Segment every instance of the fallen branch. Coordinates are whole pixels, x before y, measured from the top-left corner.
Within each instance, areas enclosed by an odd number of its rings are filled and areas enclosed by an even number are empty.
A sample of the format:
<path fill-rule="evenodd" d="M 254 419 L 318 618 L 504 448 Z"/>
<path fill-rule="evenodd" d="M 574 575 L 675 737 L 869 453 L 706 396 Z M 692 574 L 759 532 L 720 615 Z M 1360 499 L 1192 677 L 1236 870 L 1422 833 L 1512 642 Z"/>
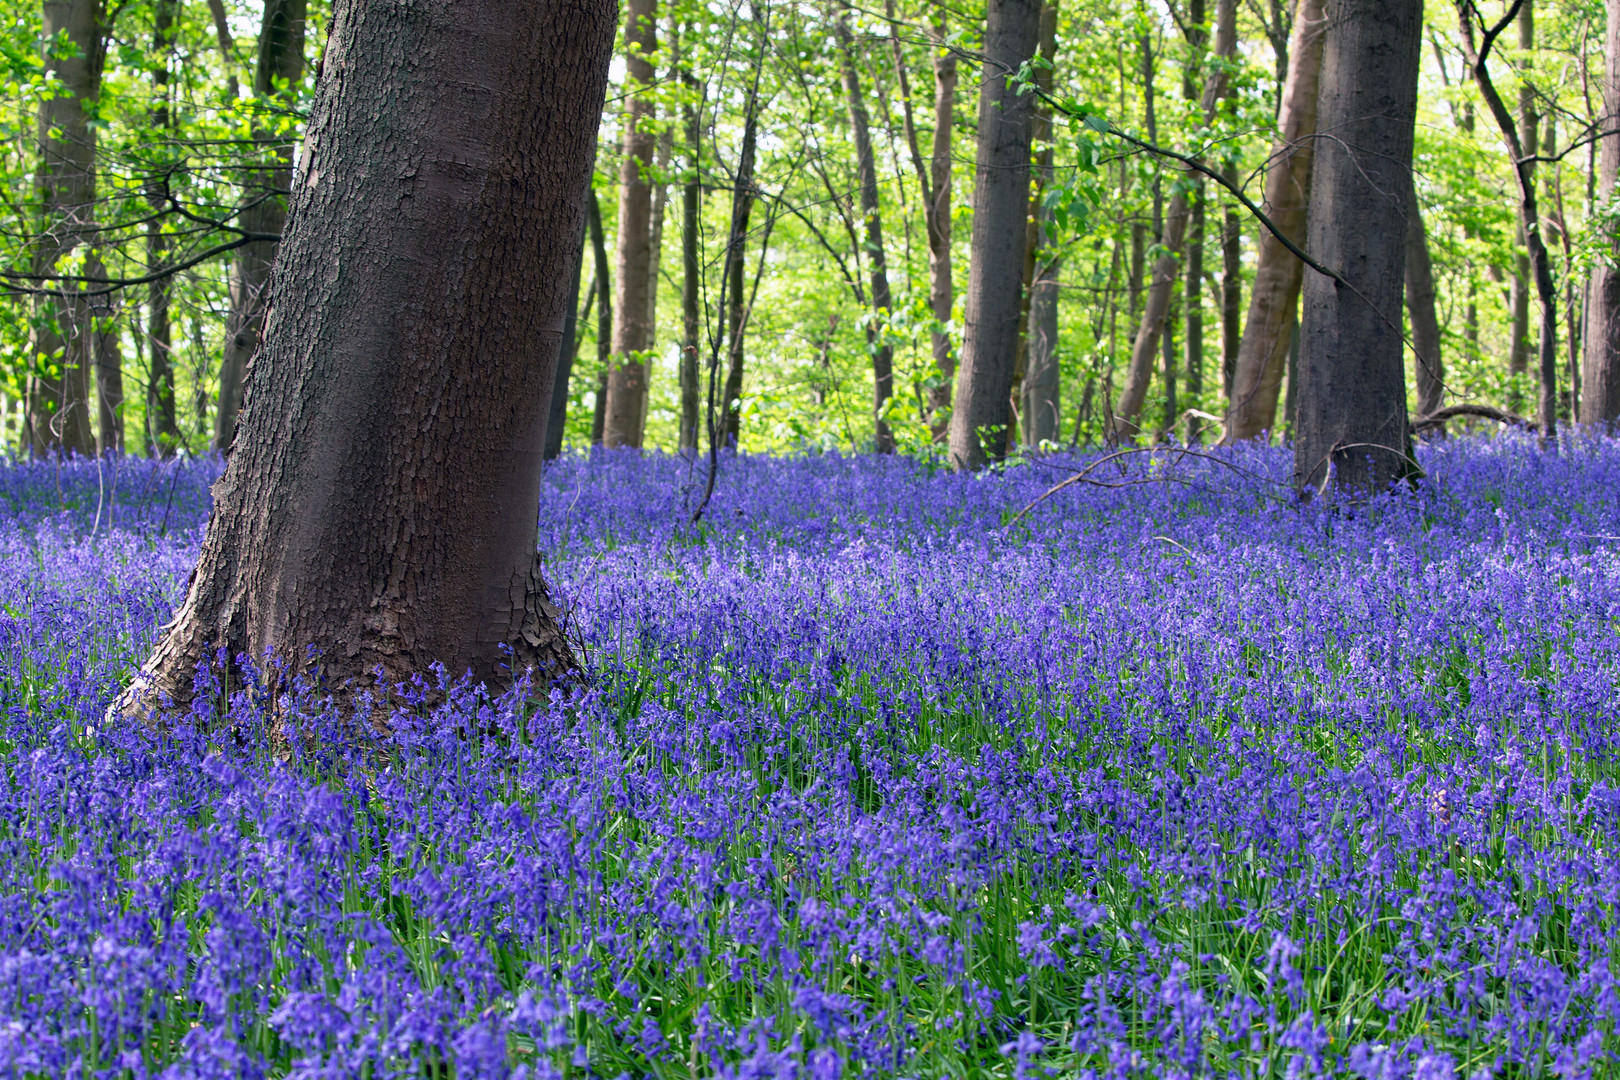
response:
<path fill-rule="evenodd" d="M 1486 405 L 1474 404 L 1462 404 L 1444 408 L 1413 420 L 1410 425 L 1413 431 L 1442 426 L 1448 420 L 1461 417 L 1476 417 L 1491 420 L 1507 426 L 1534 430 L 1537 426 L 1535 422 L 1510 412 Z"/>

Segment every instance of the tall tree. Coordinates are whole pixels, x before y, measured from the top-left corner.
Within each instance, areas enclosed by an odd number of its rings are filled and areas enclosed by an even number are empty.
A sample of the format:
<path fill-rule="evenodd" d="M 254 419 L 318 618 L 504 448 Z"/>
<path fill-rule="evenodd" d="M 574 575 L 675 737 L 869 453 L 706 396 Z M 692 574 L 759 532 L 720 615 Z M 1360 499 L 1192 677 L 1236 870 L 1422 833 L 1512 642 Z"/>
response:
<path fill-rule="evenodd" d="M 1530 271 L 1542 307 L 1538 348 L 1538 420 L 1544 438 L 1551 438 L 1556 428 L 1557 336 L 1557 301 L 1549 254 L 1542 236 L 1538 196 L 1534 180 L 1534 148 L 1526 149 L 1524 135 L 1495 86 L 1489 67 L 1491 47 L 1528 0 L 1515 0 L 1501 23 L 1476 27 L 1479 17 L 1472 0 L 1458 0 L 1459 38 L 1474 81 L 1499 129 L 1504 145 L 1515 164 L 1513 171 L 1519 201 L 1518 210 L 1520 234 L 1526 247 Z"/>
<path fill-rule="evenodd" d="M 547 415 L 544 456 L 548 461 L 560 457 L 565 442 L 567 409 L 571 379 L 577 351 L 580 291 L 584 253 L 582 245 L 576 252 L 568 291 L 569 301 L 566 309 Z"/>
<path fill-rule="evenodd" d="M 1229 399 L 1225 441 L 1229 444 L 1254 439 L 1273 429 L 1305 267 L 1271 231 L 1262 229 L 1248 313 L 1238 349 Z M 1282 88 L 1278 126 L 1265 183 L 1263 211 L 1296 245 L 1304 242 L 1316 152 L 1317 111 L 1327 21 L 1322 0 L 1301 0 L 1294 21 L 1286 78 Z"/>
<path fill-rule="evenodd" d="M 507 682 L 512 668 L 559 674 L 572 664 L 540 575 L 535 530 L 545 420 L 572 264 L 578 250 L 616 20 L 612 0 L 520 0 L 494 5 L 455 0 L 344 0 L 336 5 L 287 232 L 273 275 L 275 299 L 247 385 L 239 438 L 221 481 L 189 592 L 167 634 L 114 711 L 123 716 L 150 714 L 164 698 L 189 699 L 197 664 L 214 656 L 279 654 L 297 671 L 315 670 L 340 699 L 372 685 L 374 669 L 395 680 L 437 661 L 490 683 Z"/>
<path fill-rule="evenodd" d="M 1581 372 L 1580 419 L 1583 423 L 1611 425 L 1620 419 L 1620 231 L 1613 220 L 1603 222 L 1604 257 L 1595 263 L 1588 286 L 1588 302 L 1584 358 Z M 1597 206 L 1611 203 L 1620 171 L 1620 0 L 1607 0 L 1602 103 L 1599 130 L 1604 133 L 1599 140 Z"/>
<path fill-rule="evenodd" d="M 37 187 L 44 227 L 34 253 L 34 275 L 47 279 L 65 256 L 93 240 L 95 219 L 97 137 L 92 117 L 100 94 L 105 42 L 101 0 L 44 0 L 45 71 L 61 85 L 61 92 L 42 97 L 39 114 Z M 58 451 L 91 454 L 96 449 L 90 414 L 91 371 L 94 361 L 94 335 L 90 301 L 80 295 L 85 290 L 68 280 L 54 297 L 39 297 L 33 321 L 32 359 L 25 419 L 27 446 L 35 456 Z"/>
<path fill-rule="evenodd" d="M 1053 109 L 1045 96 L 1036 105 L 1032 132 L 1036 147 L 1036 171 L 1027 236 L 1026 275 L 1028 283 L 1026 327 L 1021 346 L 1025 360 L 1020 392 L 1024 440 L 1027 446 L 1039 447 L 1043 441 L 1058 440 L 1061 416 L 1059 356 L 1057 350 L 1060 256 L 1055 247 L 1056 238 L 1051 210 L 1043 196 L 1054 180 Z M 1042 9 L 1039 48 L 1043 63 L 1034 74 L 1037 90 L 1049 96 L 1053 89 L 1057 23 L 1059 11 L 1057 0 L 1047 0 Z"/>
<path fill-rule="evenodd" d="M 1435 298 L 1436 290 L 1426 231 L 1414 186 L 1409 184 L 1404 262 L 1404 275 L 1407 313 L 1410 322 L 1419 413 L 1426 416 L 1439 410 L 1443 404 L 1444 374 L 1440 329 Z"/>
<path fill-rule="evenodd" d="M 171 317 L 173 278 L 161 275 L 149 284 L 147 291 L 147 341 L 150 352 L 146 404 L 148 452 L 156 456 L 172 453 L 182 442 L 176 410 Z M 158 0 L 154 8 L 153 50 L 157 58 L 153 66 L 153 106 L 148 114 L 153 128 L 164 133 L 171 127 L 169 68 L 175 43 L 178 0 Z M 166 184 L 154 179 L 146 194 L 154 215 L 147 225 L 147 266 L 150 273 L 158 273 L 166 268 L 170 240 L 157 213 L 166 209 Z M 227 353 L 233 347 L 227 340 Z"/>
<path fill-rule="evenodd" d="M 599 198 L 593 187 L 587 196 L 586 209 L 587 231 L 596 269 L 596 289 L 598 320 L 596 332 L 597 360 L 597 381 L 590 438 L 593 446 L 602 444 L 604 440 L 612 350 L 612 333 L 614 308 L 609 259 L 606 248 Z"/>
<path fill-rule="evenodd" d="M 682 188 L 682 306 L 683 334 L 679 384 L 681 407 L 678 447 L 682 452 L 695 453 L 699 445 L 700 352 L 702 271 L 700 258 L 701 194 L 701 148 L 700 97 L 695 79 L 688 70 L 682 76 L 688 100 L 683 105 L 687 162 Z"/>
<path fill-rule="evenodd" d="M 651 127 L 655 108 L 650 93 L 655 77 L 652 58 L 656 48 L 656 0 L 628 0 L 625 24 L 627 101 L 623 118 L 624 135 L 616 250 L 617 298 L 603 442 L 606 447 L 641 447 L 648 386 L 645 356 L 653 341 L 650 294 L 655 285 L 652 275 L 652 213 L 656 136 Z"/>
<path fill-rule="evenodd" d="M 1306 278 L 1294 430 L 1296 483 L 1307 489 L 1322 485 L 1332 467 L 1336 490 L 1354 494 L 1378 491 L 1411 472 L 1401 321 L 1406 232 L 1407 190 L 1410 186 L 1422 22 L 1421 5 L 1413 0 L 1392 5 L 1380 0 L 1329 0 L 1318 118 L 1320 129 L 1337 135 L 1318 149 L 1312 182 L 1307 251 L 1343 280 L 1313 272 Z"/>
<path fill-rule="evenodd" d="M 1509 373 L 1511 380 L 1508 398 L 1509 408 L 1516 411 L 1521 407 L 1517 378 L 1528 371 L 1530 351 L 1529 336 L 1530 298 L 1532 289 L 1530 260 L 1521 222 L 1517 239 L 1510 289 L 1510 326 Z M 1523 153 L 1532 157 L 1537 154 L 1539 125 L 1533 88 L 1527 78 L 1520 84 L 1518 102 L 1518 140 Z M 1520 50 L 1527 55 L 1534 47 L 1533 0 L 1524 0 L 1517 17 L 1518 43 Z M 1533 172 L 1535 163 L 1531 161 L 1528 166 Z M 1528 59 L 1522 61 L 1528 71 Z"/>
<path fill-rule="evenodd" d="M 886 407 L 893 391 L 893 349 L 884 323 L 893 310 L 883 238 L 876 165 L 870 134 L 870 123 L 856 63 L 855 44 L 849 27 L 847 7 L 838 13 L 835 23 L 839 49 L 841 74 L 855 146 L 859 194 L 865 235 L 864 246 L 870 286 L 871 310 L 868 314 L 866 329 L 867 346 L 873 364 L 876 448 L 879 453 L 892 453 L 894 449 L 893 435 L 885 416 Z"/>
<path fill-rule="evenodd" d="M 949 451 L 958 468 L 977 468 L 1006 454 L 1008 406 L 1018 332 L 1030 172 L 1033 96 L 1023 92 L 1011 79 L 1036 52 L 1042 6 L 1039 0 L 989 0 L 980 95 L 972 229 L 964 340 L 949 431 Z"/>
<path fill-rule="evenodd" d="M 756 198 L 755 173 L 758 136 L 759 96 L 766 28 L 763 12 L 756 5 L 753 9 L 753 23 L 756 34 L 755 46 L 758 50 L 745 108 L 744 127 L 738 162 L 733 178 L 733 201 L 722 275 L 724 299 L 727 306 L 724 341 L 728 349 L 727 366 L 720 408 L 718 441 L 712 425 L 710 432 L 711 456 L 711 481 L 714 473 L 713 451 L 717 445 L 740 446 L 741 398 L 745 374 L 744 337 L 748 315 L 746 300 L 745 266 L 746 244 L 753 207 Z M 710 406 L 713 406 L 713 385 L 715 357 L 711 364 Z M 763 266 L 763 246 L 760 257 Z"/>
<path fill-rule="evenodd" d="M 303 78 L 307 0 L 264 0 L 253 85 L 256 112 L 254 136 L 260 166 L 248 171 L 244 206 L 238 217 L 238 226 L 249 235 L 279 237 L 287 218 L 287 193 L 292 181 L 294 134 L 290 113 Z M 225 351 L 221 366 L 219 402 L 215 420 L 214 448 L 223 452 L 229 448 L 234 438 L 247 368 L 254 353 L 270 299 L 268 289 L 279 240 L 263 239 L 239 248 L 230 278 L 230 308 L 226 323 Z"/>
<path fill-rule="evenodd" d="M 1155 355 L 1159 350 L 1178 273 L 1189 213 L 1189 199 L 1185 190 L 1176 190 L 1164 214 L 1164 233 L 1161 239 L 1162 252 L 1154 262 L 1146 300 L 1133 346 L 1130 364 L 1112 422 L 1115 433 L 1131 435 L 1139 430 L 1138 422 L 1152 376 Z M 1218 4 L 1214 56 L 1221 61 L 1231 59 L 1236 47 L 1236 0 L 1221 0 Z M 1227 64 L 1214 63 L 1205 79 L 1201 100 L 1205 127 L 1212 123 L 1228 77 Z"/>
<path fill-rule="evenodd" d="M 934 89 L 933 118 L 929 159 L 925 165 L 916 128 L 909 80 L 892 0 L 886 0 L 894 57 L 903 110 L 904 133 L 922 197 L 927 238 L 930 285 L 928 307 L 936 324 L 931 333 L 932 356 L 935 368 L 926 401 L 926 413 L 936 443 L 946 438 L 956 360 L 947 326 L 952 316 L 954 288 L 951 254 L 952 145 L 955 97 L 958 79 L 956 52 L 946 45 L 945 8 L 937 6 L 931 44 Z"/>

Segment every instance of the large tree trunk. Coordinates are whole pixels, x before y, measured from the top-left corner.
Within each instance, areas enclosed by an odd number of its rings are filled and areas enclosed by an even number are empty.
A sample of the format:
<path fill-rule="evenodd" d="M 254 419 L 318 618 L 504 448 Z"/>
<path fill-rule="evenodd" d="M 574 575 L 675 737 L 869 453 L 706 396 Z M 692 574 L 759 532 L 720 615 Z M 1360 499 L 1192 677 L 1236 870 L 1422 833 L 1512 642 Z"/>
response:
<path fill-rule="evenodd" d="M 148 370 L 146 404 L 147 453 L 163 457 L 174 452 L 184 441 L 177 422 L 174 370 L 172 359 L 171 296 L 173 278 L 162 276 L 148 285 L 147 312 L 151 362 Z M 168 96 L 168 65 L 174 44 L 178 0 L 161 0 L 154 9 L 154 52 L 163 59 L 153 69 L 154 106 L 149 115 L 153 128 L 168 130 L 171 120 Z M 154 216 L 147 224 L 147 265 L 149 272 L 157 272 L 166 267 L 170 240 L 156 214 L 165 209 L 165 191 L 155 184 L 146 193 Z M 228 339 L 227 354 L 232 347 Z"/>
<path fill-rule="evenodd" d="M 1255 279 L 1235 363 L 1224 443 L 1231 444 L 1257 438 L 1273 429 L 1305 267 L 1269 230 L 1260 231 Z M 1317 110 L 1326 27 L 1323 0 L 1301 0 L 1294 23 L 1287 76 L 1282 91 L 1277 134 L 1265 186 L 1263 211 L 1295 244 L 1304 243 L 1316 152 Z"/>
<path fill-rule="evenodd" d="M 340 701 L 382 679 L 400 680 L 436 662 L 494 685 L 527 668 L 558 676 L 573 666 L 541 579 L 535 542 L 544 428 L 572 269 L 584 227 L 585 203 L 615 30 L 612 0 L 534 0 L 479 6 L 448 0 L 344 0 L 337 4 L 273 287 L 262 347 L 249 374 L 238 440 L 216 494 L 198 566 L 171 629 L 114 710 L 129 717 L 191 697 L 194 668 L 220 650 L 257 659 L 274 652 L 296 671 L 315 670 Z"/>
<path fill-rule="evenodd" d="M 1585 351 L 1581 374 L 1579 419 L 1584 423 L 1611 425 L 1620 419 L 1620 268 L 1620 234 L 1611 230 L 1605 241 L 1607 259 L 1597 260 L 1588 285 L 1588 310 L 1585 335 Z M 1600 131 L 1620 133 L 1620 0 L 1607 0 L 1607 23 Z M 1597 204 L 1606 206 L 1613 197 L 1620 170 L 1620 134 L 1607 134 L 1599 140 Z"/>
<path fill-rule="evenodd" d="M 1404 274 L 1407 310 L 1411 328 L 1419 414 L 1428 415 L 1439 410 L 1443 404 L 1444 370 L 1432 265 L 1424 226 L 1414 187 L 1409 185 L 1404 263 Z"/>
<path fill-rule="evenodd" d="M 62 91 L 41 101 L 38 134 L 40 159 L 37 181 L 46 228 L 34 252 L 34 274 L 51 275 L 61 259 L 92 238 L 95 224 L 95 179 L 96 133 L 91 123 L 91 108 L 100 94 L 104 42 L 99 0 L 44 0 L 42 34 L 47 43 L 58 37 L 72 44 L 74 55 L 64 55 L 65 49 L 52 49 L 45 58 L 45 68 L 59 83 Z M 65 282 L 61 291 L 70 295 L 36 301 L 31 353 L 39 359 L 29 378 L 26 424 L 28 449 L 36 456 L 55 452 L 95 453 L 90 409 L 91 370 L 96 358 L 90 300 L 74 295 L 83 289 Z"/>
<path fill-rule="evenodd" d="M 1338 137 L 1319 147 L 1313 176 L 1307 250 L 1355 289 L 1313 271 L 1304 283 L 1304 313 L 1294 434 L 1296 483 L 1307 490 L 1323 484 L 1331 465 L 1337 490 L 1357 494 L 1380 491 L 1412 472 L 1404 371 L 1401 317 L 1405 254 L 1407 190 L 1410 186 L 1422 22 L 1420 4 L 1390 5 L 1379 0 L 1329 0 L 1318 122 Z"/>
<path fill-rule="evenodd" d="M 1139 420 L 1152 376 L 1154 361 L 1169 312 L 1189 215 L 1188 195 L 1179 189 L 1172 197 L 1164 216 L 1163 252 L 1154 263 L 1146 301 L 1133 347 L 1131 360 L 1112 422 L 1116 435 L 1134 435 L 1139 429 Z M 1236 0 L 1219 0 L 1214 55 L 1218 60 L 1231 58 L 1236 48 Z M 1228 77 L 1227 65 L 1216 61 L 1206 77 L 1202 95 L 1202 111 L 1206 126 L 1212 121 Z"/>
<path fill-rule="evenodd" d="M 1025 222 L 1028 206 L 1033 95 L 1022 93 L 1008 78 L 1033 57 L 1039 36 L 1041 0 L 989 0 L 978 121 L 978 140 L 964 340 L 949 431 L 949 451 L 958 468 L 976 469 L 1006 454 L 1008 408 L 1021 305 L 1022 269 L 1026 243 Z"/>
<path fill-rule="evenodd" d="M 893 435 L 884 414 L 893 390 L 893 351 L 886 329 L 877 320 L 886 321 L 892 310 L 892 303 L 883 238 L 875 161 L 869 128 L 869 119 L 856 65 L 853 40 L 845 14 L 840 13 L 836 26 L 839 42 L 842 80 L 855 144 L 860 199 L 865 233 L 865 251 L 872 308 L 866 329 L 867 346 L 873 364 L 875 442 L 878 453 L 892 453 L 894 449 Z"/>
<path fill-rule="evenodd" d="M 269 302 L 268 289 L 279 242 L 262 239 L 238 249 L 230 280 L 230 307 L 226 323 L 225 351 L 221 366 L 219 402 L 215 420 L 214 446 L 220 452 L 228 451 L 234 439 L 247 369 L 256 349 Z M 253 89 L 262 110 L 285 110 L 291 106 L 303 76 L 307 0 L 264 0 Z M 249 172 L 245 185 L 245 205 L 237 222 L 246 233 L 279 237 L 286 223 L 287 191 L 292 181 L 293 138 L 273 118 L 256 126 L 254 135 L 262 167 Z"/>
<path fill-rule="evenodd" d="M 651 59 L 656 47 L 656 0 L 629 0 L 626 12 L 626 90 L 629 95 L 624 114 L 624 136 L 616 246 L 617 297 L 603 441 L 606 447 L 641 447 L 648 385 L 645 354 L 652 347 L 653 329 L 648 320 L 652 279 L 651 234 L 655 137 L 649 126 L 655 105 L 648 92 L 656 77 Z"/>

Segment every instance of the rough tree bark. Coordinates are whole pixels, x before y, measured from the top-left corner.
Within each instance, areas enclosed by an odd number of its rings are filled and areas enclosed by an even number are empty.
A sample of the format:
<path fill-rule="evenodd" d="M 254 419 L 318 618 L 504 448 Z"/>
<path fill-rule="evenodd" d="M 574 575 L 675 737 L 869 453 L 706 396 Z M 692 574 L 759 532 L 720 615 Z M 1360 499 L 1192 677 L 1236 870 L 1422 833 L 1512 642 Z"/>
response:
<path fill-rule="evenodd" d="M 651 58 L 656 50 L 656 0 L 628 0 L 625 29 L 627 100 L 623 118 L 624 135 L 616 245 L 617 290 L 603 442 L 606 447 L 641 447 L 648 382 L 645 354 L 652 346 L 653 329 L 648 320 L 652 282 L 651 234 L 655 137 L 648 127 L 655 107 L 647 91 L 656 78 Z"/>
<path fill-rule="evenodd" d="M 34 274 L 47 275 L 80 244 L 89 243 L 95 224 L 96 135 L 90 111 L 99 96 L 105 43 L 100 0 L 44 0 L 42 33 L 46 43 L 45 69 L 58 80 L 64 92 L 41 101 L 38 130 L 40 161 L 36 180 L 45 227 L 34 253 Z M 25 418 L 25 441 L 35 457 L 55 452 L 94 453 L 95 443 L 89 408 L 94 348 L 89 304 L 87 300 L 71 297 L 38 299 L 35 306 Z M 79 288 L 68 283 L 62 291 L 73 294 Z"/>
<path fill-rule="evenodd" d="M 1164 215 L 1163 252 L 1155 262 L 1125 381 L 1112 420 L 1115 435 L 1131 436 L 1140 430 L 1138 422 L 1145 401 L 1179 269 L 1179 264 L 1189 213 L 1188 197 L 1179 190 L 1172 197 Z M 1236 46 L 1236 0 L 1220 0 L 1217 11 L 1214 57 L 1221 59 L 1231 58 Z M 1212 121 L 1228 77 L 1225 64 L 1215 63 L 1206 76 L 1201 101 L 1206 126 Z"/>
<path fill-rule="evenodd" d="M 1419 414 L 1425 417 L 1437 412 L 1443 405 L 1444 371 L 1440 329 L 1436 307 L 1434 277 L 1426 233 L 1414 186 L 1409 186 L 1404 261 L 1406 304 L 1411 330 Z"/>
<path fill-rule="evenodd" d="M 253 133 L 262 167 L 248 172 L 245 185 L 246 202 L 237 223 L 247 233 L 279 237 L 286 223 L 288 190 L 292 181 L 293 133 L 277 114 L 291 107 L 303 76 L 307 0 L 266 0 L 262 16 L 253 88 L 263 114 Z M 235 435 L 246 372 L 256 349 L 270 299 L 267 293 L 279 242 L 264 239 L 239 248 L 231 273 L 224 356 L 221 365 L 219 401 L 215 419 L 214 447 L 222 453 L 230 448 Z"/>
<path fill-rule="evenodd" d="M 1229 445 L 1263 436 L 1273 428 L 1305 267 L 1269 230 L 1261 229 L 1254 282 L 1234 368 L 1224 442 Z M 1317 113 L 1326 23 L 1323 0 L 1301 0 L 1295 17 L 1286 78 L 1282 89 L 1277 134 L 1266 179 L 1262 210 L 1296 244 L 1304 243 L 1316 152 Z"/>
<path fill-rule="evenodd" d="M 162 277 L 150 283 L 147 292 L 147 332 L 150 360 L 147 383 L 146 408 L 147 452 L 153 456 L 168 456 L 183 443 L 177 417 L 172 350 L 171 302 L 172 278 Z M 158 130 L 166 130 L 170 124 L 168 64 L 175 40 L 178 0 L 162 0 L 154 9 L 154 52 L 164 59 L 153 68 L 154 103 L 149 120 Z M 150 273 L 165 267 L 170 242 L 161 221 L 155 217 L 147 224 L 147 263 Z M 165 207 L 166 192 L 161 185 L 152 185 L 146 194 L 154 215 Z M 233 348 L 227 339 L 227 352 Z"/>
<path fill-rule="evenodd" d="M 382 677 L 399 680 L 435 661 L 495 685 L 526 668 L 561 676 L 573 666 L 541 578 L 535 540 L 544 423 L 586 199 L 616 22 L 613 0 L 526 0 L 490 5 L 453 0 L 340 0 L 335 9 L 261 346 L 248 378 L 239 438 L 216 494 L 198 566 L 171 629 L 113 711 L 122 716 L 151 716 L 165 698 L 189 699 L 196 666 L 220 649 L 258 659 L 274 651 L 296 671 L 314 670 L 342 701 Z"/>
<path fill-rule="evenodd" d="M 1611 425 L 1620 419 L 1620 232 L 1612 221 L 1605 223 L 1605 257 L 1594 266 L 1588 286 L 1588 310 L 1585 335 L 1585 350 L 1581 373 L 1580 419 L 1582 423 Z M 1602 98 L 1601 132 L 1620 132 L 1620 0 L 1606 0 L 1607 23 Z M 1612 200 L 1620 170 L 1620 134 L 1607 134 L 1599 140 L 1597 204 L 1606 205 Z"/>
<path fill-rule="evenodd" d="M 1008 406 L 1021 305 L 1022 268 L 1026 238 L 1024 225 L 1028 206 L 1033 95 L 1021 93 L 1009 80 L 1034 54 L 1038 42 L 1041 0 L 989 0 L 980 98 L 971 244 L 963 346 L 949 431 L 949 451 L 958 468 L 975 469 L 1006 454 Z"/>
<path fill-rule="evenodd" d="M 883 454 L 894 453 L 894 441 L 890 426 L 884 418 L 885 407 L 893 392 L 893 351 L 884 328 L 870 320 L 885 319 L 893 309 L 883 239 L 875 159 L 870 135 L 868 114 L 856 64 L 853 37 L 848 26 L 847 7 L 840 11 L 836 24 L 843 86 L 855 144 L 859 194 L 865 234 L 865 257 L 869 275 L 871 309 L 866 329 L 867 347 L 872 359 L 874 382 L 874 414 L 876 451 Z"/>
<path fill-rule="evenodd" d="M 1296 483 L 1307 491 L 1323 484 L 1331 465 L 1335 490 L 1354 495 L 1377 492 L 1411 473 L 1401 322 L 1407 210 L 1405 193 L 1410 186 L 1422 22 L 1420 4 L 1410 1 L 1392 5 L 1380 0 L 1328 0 L 1318 125 L 1338 137 L 1319 146 L 1315 162 L 1306 249 L 1354 288 L 1313 271 L 1306 280 L 1294 434 Z"/>

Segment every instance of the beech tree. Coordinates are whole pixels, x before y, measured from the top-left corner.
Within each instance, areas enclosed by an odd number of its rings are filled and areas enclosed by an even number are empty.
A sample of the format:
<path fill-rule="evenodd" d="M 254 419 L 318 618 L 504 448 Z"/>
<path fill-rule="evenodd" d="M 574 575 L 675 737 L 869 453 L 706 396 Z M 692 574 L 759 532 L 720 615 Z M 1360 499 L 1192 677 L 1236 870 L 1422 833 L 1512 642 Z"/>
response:
<path fill-rule="evenodd" d="M 249 374 L 235 445 L 219 483 L 198 566 L 171 628 L 115 709 L 124 716 L 149 713 L 162 699 L 187 700 L 196 666 L 220 649 L 258 659 L 273 652 L 341 694 L 424 670 L 434 660 L 493 684 L 526 667 L 557 675 L 572 665 L 540 574 L 535 536 L 545 420 L 572 272 L 583 237 L 586 197 L 617 15 L 611 0 L 338 0 L 258 354 Z"/>
<path fill-rule="evenodd" d="M 1318 116 L 1319 129 L 1337 134 L 1318 147 L 1312 183 L 1307 252 L 1339 277 L 1312 272 L 1305 280 L 1295 439 L 1295 481 L 1306 489 L 1318 487 L 1333 467 L 1335 488 L 1350 494 L 1380 491 L 1412 470 L 1403 360 L 1402 296 L 1422 20 L 1417 0 L 1391 4 L 1378 0 L 1329 0 Z"/>
<path fill-rule="evenodd" d="M 1620 262 L 1620 240 L 1610 222 L 1603 258 L 1594 266 L 1589 284 L 1584 358 L 1581 382 L 1580 419 L 1585 423 L 1610 425 L 1620 418 L 1620 271 L 1614 263 Z M 1606 11 L 1605 55 L 1601 87 L 1602 113 L 1598 122 L 1600 126 L 1597 197 L 1600 204 L 1607 204 L 1613 198 L 1620 169 L 1620 0 L 1607 0 Z"/>

